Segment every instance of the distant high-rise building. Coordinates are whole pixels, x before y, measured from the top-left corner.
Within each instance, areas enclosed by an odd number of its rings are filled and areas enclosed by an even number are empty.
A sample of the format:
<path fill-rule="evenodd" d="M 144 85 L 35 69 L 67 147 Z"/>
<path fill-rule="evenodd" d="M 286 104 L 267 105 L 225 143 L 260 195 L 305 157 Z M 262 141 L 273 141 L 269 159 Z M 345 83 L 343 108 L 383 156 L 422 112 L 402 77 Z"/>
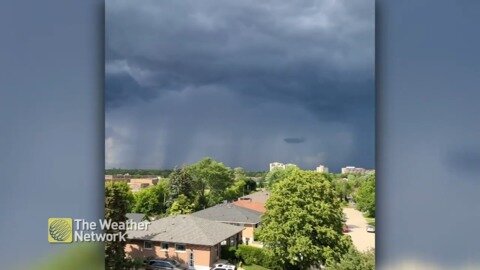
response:
<path fill-rule="evenodd" d="M 281 169 L 285 169 L 286 167 L 286 165 L 282 163 L 278 162 L 274 162 L 269 164 L 270 166 L 270 171 L 271 171 L 278 168 Z"/>
<path fill-rule="evenodd" d="M 327 167 L 323 165 L 320 165 L 316 168 L 316 172 L 324 173 L 328 173 L 329 171 L 328 167 Z"/>
<path fill-rule="evenodd" d="M 370 170 L 363 168 L 359 168 L 352 166 L 348 166 L 343 168 L 342 168 L 341 172 L 343 173 L 341 174 L 362 174 L 371 173 L 375 173 L 375 170 Z"/>

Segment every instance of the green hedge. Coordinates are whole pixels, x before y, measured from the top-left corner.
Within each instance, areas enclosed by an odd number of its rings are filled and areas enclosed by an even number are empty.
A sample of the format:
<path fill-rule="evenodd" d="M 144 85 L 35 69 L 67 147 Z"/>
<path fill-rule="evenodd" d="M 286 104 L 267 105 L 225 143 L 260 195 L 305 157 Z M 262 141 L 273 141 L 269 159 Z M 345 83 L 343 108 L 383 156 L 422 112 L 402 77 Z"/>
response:
<path fill-rule="evenodd" d="M 250 265 L 257 265 L 262 266 L 266 268 L 273 269 L 279 269 L 279 265 L 277 260 L 265 249 L 246 245 L 239 245 L 236 251 L 236 257 L 240 260 L 245 264 Z"/>

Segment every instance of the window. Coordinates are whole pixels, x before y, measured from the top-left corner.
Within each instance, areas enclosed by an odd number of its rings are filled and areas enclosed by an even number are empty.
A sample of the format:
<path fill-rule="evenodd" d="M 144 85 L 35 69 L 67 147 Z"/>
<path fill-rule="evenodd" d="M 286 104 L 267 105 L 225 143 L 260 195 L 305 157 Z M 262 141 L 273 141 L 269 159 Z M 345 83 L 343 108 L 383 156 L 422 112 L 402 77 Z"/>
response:
<path fill-rule="evenodd" d="M 144 248 L 147 249 L 152 249 L 153 245 L 152 242 L 148 241 L 144 241 Z"/>
<path fill-rule="evenodd" d="M 176 251 L 185 251 L 186 249 L 185 245 L 183 244 L 176 244 L 175 247 Z"/>
<path fill-rule="evenodd" d="M 163 243 L 162 241 L 161 245 L 161 249 L 164 250 L 168 250 L 169 246 L 169 244 L 167 243 Z"/>

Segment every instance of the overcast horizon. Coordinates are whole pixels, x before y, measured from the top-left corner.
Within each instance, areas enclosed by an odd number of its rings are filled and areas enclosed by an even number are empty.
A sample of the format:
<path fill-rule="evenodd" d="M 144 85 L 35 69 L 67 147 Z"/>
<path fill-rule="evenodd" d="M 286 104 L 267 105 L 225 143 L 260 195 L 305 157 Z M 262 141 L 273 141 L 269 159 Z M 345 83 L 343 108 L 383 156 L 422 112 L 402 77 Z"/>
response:
<path fill-rule="evenodd" d="M 352 2 L 327 0 L 286 2 L 270 1 L 150 1 L 106 0 L 105 97 L 105 168 L 168 169 L 195 162 L 204 157 L 209 156 L 231 167 L 242 167 L 250 171 L 266 171 L 270 162 L 294 163 L 305 169 L 312 169 L 322 163 L 335 172 L 346 166 L 375 168 L 374 1 L 366 0 Z"/>

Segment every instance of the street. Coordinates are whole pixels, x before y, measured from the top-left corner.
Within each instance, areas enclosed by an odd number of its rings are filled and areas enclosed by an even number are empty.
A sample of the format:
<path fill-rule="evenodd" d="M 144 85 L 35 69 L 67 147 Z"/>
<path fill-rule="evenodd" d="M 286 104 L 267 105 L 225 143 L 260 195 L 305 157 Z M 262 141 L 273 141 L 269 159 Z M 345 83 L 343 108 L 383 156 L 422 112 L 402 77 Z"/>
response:
<path fill-rule="evenodd" d="M 368 225 L 366 220 L 361 212 L 353 208 L 344 208 L 343 211 L 347 217 L 346 223 L 349 229 L 348 235 L 350 235 L 355 246 L 359 251 L 366 251 L 370 249 L 375 248 L 375 233 L 370 233 L 365 230 Z"/>

